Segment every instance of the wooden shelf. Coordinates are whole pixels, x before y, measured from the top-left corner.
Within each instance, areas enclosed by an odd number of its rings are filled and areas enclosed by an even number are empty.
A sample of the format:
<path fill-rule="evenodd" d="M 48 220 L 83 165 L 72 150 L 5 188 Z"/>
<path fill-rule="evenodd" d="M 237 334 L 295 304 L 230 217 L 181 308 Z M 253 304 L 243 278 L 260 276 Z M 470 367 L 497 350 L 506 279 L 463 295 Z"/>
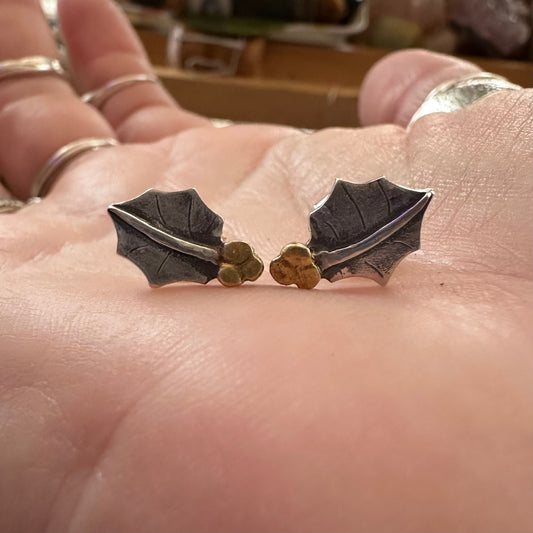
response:
<path fill-rule="evenodd" d="M 292 125 L 296 127 L 316 129 L 328 126 L 338 126 L 351 127 L 358 124 L 357 111 L 358 88 L 332 88 L 325 85 L 307 84 L 299 82 L 238 77 L 225 78 L 215 77 L 204 77 L 185 72 L 163 67 L 157 67 L 156 72 L 172 95 L 174 95 L 183 107 L 206 116 L 246 122 L 267 122 Z"/>
<path fill-rule="evenodd" d="M 166 61 L 166 36 L 155 32 L 139 31 L 140 36 L 156 69 L 164 84 L 183 107 L 206 116 L 239 121 L 270 122 L 315 129 L 332 126 L 353 127 L 358 125 L 357 112 L 357 103 L 359 88 L 366 73 L 373 64 L 389 53 L 385 50 L 357 46 L 347 52 L 311 46 L 301 46 L 267 42 L 261 47 L 261 54 L 255 67 L 232 77 L 223 77 L 190 73 L 163 66 Z M 525 62 L 466 58 L 476 63 L 483 69 L 505 76 L 511 81 L 525 87 L 531 87 L 533 83 L 533 66 Z"/>

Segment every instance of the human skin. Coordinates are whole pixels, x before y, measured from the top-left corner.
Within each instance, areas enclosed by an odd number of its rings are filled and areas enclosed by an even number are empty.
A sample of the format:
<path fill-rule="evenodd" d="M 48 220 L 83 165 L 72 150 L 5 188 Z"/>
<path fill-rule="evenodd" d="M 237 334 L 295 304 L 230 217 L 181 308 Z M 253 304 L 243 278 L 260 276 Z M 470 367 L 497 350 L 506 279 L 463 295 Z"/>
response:
<path fill-rule="evenodd" d="M 311 134 L 273 125 L 239 125 L 216 130 L 207 120 L 182 111 L 153 84 L 130 88 L 104 106 L 103 116 L 83 105 L 63 81 L 50 77 L 0 81 L 0 169 L 11 192 L 25 199 L 38 167 L 60 146 L 78 137 L 116 135 L 125 145 L 84 155 L 68 166 L 44 201 L 0 219 L 0 531 L 195 531 L 524 532 L 532 529 L 532 333 L 531 329 L 532 211 L 532 91 L 500 91 L 457 113 L 426 115 L 407 132 L 405 125 L 425 94 L 440 82 L 476 71 L 474 65 L 414 50 L 391 56 L 369 73 L 361 94 L 362 129 L 330 129 Z M 176 284 L 153 291 L 135 265 L 116 254 L 116 233 L 105 209 L 110 203 L 130 199 L 150 187 L 170 191 L 196 187 L 203 200 L 225 219 L 224 237 L 250 242 L 267 264 L 288 241 L 307 242 L 309 209 L 330 191 L 336 178 L 362 183 L 384 175 L 399 185 L 436 191 L 422 228 L 422 250 L 403 260 L 385 289 L 363 278 L 321 283 L 311 292 L 276 285 L 266 272 L 256 283 L 230 289 L 217 285 Z M 105 0 L 62 0 L 59 7 L 77 88 L 81 93 L 117 76 L 150 68 L 119 13 Z M 53 44 L 34 0 L 0 0 L 0 60 L 34 54 L 54 55 Z"/>

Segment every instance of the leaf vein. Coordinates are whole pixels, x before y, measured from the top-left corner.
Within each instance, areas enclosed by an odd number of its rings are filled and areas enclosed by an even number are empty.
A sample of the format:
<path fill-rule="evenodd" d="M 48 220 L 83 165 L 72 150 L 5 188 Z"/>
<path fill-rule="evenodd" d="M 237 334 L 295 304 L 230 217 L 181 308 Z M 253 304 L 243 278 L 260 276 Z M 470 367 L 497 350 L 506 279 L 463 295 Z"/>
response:
<path fill-rule="evenodd" d="M 399 240 L 394 240 L 393 243 L 398 243 L 403 245 L 410 249 L 414 250 L 414 247 L 411 245 L 403 241 Z"/>
<path fill-rule="evenodd" d="M 366 229 L 366 224 L 361 210 L 355 199 L 352 197 L 347 188 L 345 184 L 343 182 L 342 186 L 345 193 L 349 200 L 351 201 L 355 208 L 360 218 L 363 229 Z"/>
<path fill-rule="evenodd" d="M 193 236 L 192 235 L 191 223 L 192 213 L 192 209 L 193 199 L 191 196 L 189 203 L 188 214 L 187 216 L 188 232 L 189 237 Z"/>
<path fill-rule="evenodd" d="M 145 244 L 136 247 L 128 251 L 127 254 L 129 256 L 134 253 L 140 250 L 145 248 L 149 248 L 149 245 Z"/>
<path fill-rule="evenodd" d="M 211 218 L 211 219 L 208 226 L 204 229 L 204 233 L 207 235 L 211 232 L 215 225 L 218 221 L 218 217 L 216 216 L 215 216 Z"/>
<path fill-rule="evenodd" d="M 377 180 L 377 183 L 382 193 L 386 200 L 388 209 L 388 215 L 390 216 L 392 212 L 392 208 L 391 204 L 390 199 L 386 193 L 380 180 Z"/>
<path fill-rule="evenodd" d="M 158 194 L 155 195 L 156 206 L 160 219 L 163 225 L 166 226 L 166 223 L 161 211 Z"/>
<path fill-rule="evenodd" d="M 324 220 L 323 223 L 330 229 L 334 236 L 336 240 L 340 240 L 338 239 L 340 238 L 336 228 L 335 227 L 330 221 L 326 220 Z"/>
<path fill-rule="evenodd" d="M 161 271 L 171 255 L 171 254 L 172 253 L 168 252 L 163 260 L 160 265 L 156 273 L 156 275 L 159 275 Z"/>
<path fill-rule="evenodd" d="M 382 278 L 384 278 L 384 276 L 378 267 L 366 260 L 365 259 L 365 264 L 369 266 L 371 268 Z"/>

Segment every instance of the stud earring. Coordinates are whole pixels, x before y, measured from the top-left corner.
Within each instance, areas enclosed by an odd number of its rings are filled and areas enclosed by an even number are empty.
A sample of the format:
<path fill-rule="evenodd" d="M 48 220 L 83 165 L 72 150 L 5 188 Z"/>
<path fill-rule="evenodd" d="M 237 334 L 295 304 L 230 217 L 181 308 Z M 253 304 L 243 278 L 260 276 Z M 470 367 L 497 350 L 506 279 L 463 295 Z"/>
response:
<path fill-rule="evenodd" d="M 153 288 L 174 282 L 188 281 L 206 284 L 216 277 L 224 286 L 237 286 L 244 282 L 257 280 L 263 271 L 263 264 L 250 245 L 241 241 L 224 242 L 221 237 L 224 222 L 222 218 L 207 207 L 195 189 L 167 193 L 150 189 L 134 199 L 109 206 L 108 211 L 115 225 L 118 237 L 117 253 L 132 261 L 142 270 Z"/>
<path fill-rule="evenodd" d="M 270 272 L 274 279 L 282 285 L 296 284 L 300 288 L 311 289 L 323 278 L 332 282 L 349 277 L 356 276 L 370 278 L 383 286 L 387 283 L 395 267 L 407 255 L 419 249 L 422 219 L 433 195 L 433 190 L 414 190 L 396 185 L 383 177 L 364 184 L 356 184 L 338 179 L 331 194 L 318 204 L 310 215 L 311 238 L 307 244 L 295 243 L 288 244 L 270 264 Z"/>

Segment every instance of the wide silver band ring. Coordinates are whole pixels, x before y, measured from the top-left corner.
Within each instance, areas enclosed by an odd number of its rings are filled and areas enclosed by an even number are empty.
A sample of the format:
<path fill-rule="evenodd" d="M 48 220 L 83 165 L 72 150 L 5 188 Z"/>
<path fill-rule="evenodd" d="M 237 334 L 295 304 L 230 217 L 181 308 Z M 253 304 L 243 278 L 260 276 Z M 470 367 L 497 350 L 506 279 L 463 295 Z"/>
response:
<path fill-rule="evenodd" d="M 126 88 L 139 83 L 159 83 L 159 79 L 155 75 L 143 74 L 132 74 L 113 79 L 103 86 L 93 91 L 87 92 L 80 97 L 82 101 L 91 105 L 98 109 L 102 107 L 106 101 L 117 93 Z"/>
<path fill-rule="evenodd" d="M 487 72 L 483 72 L 467 76 L 460 79 L 443 83 L 439 85 L 429 93 L 421 105 L 410 120 L 409 126 L 424 116 L 437 112 L 450 113 L 462 109 L 496 91 L 507 90 L 519 90 L 521 87 L 508 81 L 506 78 Z"/>
<path fill-rule="evenodd" d="M 53 74 L 61 77 L 66 78 L 67 76 L 58 59 L 41 56 L 30 56 L 19 59 L 0 61 L 0 81 L 8 78 L 32 75 Z"/>
<path fill-rule="evenodd" d="M 52 156 L 44 165 L 37 176 L 33 184 L 30 196 L 40 198 L 47 194 L 47 193 L 53 185 L 59 173 L 65 166 L 68 163 L 78 156 L 86 152 L 106 147 L 111 147 L 119 145 L 118 141 L 112 138 L 85 138 L 69 143 L 58 150 Z"/>

